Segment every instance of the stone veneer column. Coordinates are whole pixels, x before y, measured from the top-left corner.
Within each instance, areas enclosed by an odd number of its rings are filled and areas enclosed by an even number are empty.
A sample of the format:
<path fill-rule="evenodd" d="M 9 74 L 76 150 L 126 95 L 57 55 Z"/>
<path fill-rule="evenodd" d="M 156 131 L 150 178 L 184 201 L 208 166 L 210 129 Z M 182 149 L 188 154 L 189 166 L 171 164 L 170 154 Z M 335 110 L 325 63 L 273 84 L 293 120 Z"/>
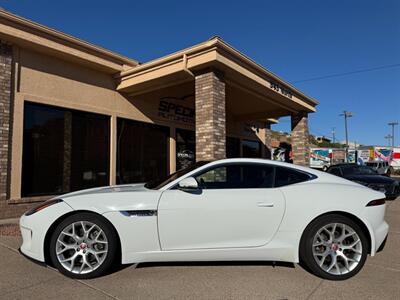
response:
<path fill-rule="evenodd" d="M 10 167 L 11 143 L 12 110 L 12 101 L 11 97 L 12 83 L 11 77 L 12 61 L 12 47 L 0 40 L 0 200 L 4 200 L 8 198 L 9 194 Z"/>
<path fill-rule="evenodd" d="M 291 124 L 292 132 L 291 136 L 292 140 L 292 151 L 293 163 L 298 165 L 309 166 L 309 140 L 308 117 L 308 113 L 302 112 L 291 116 Z"/>
<path fill-rule="evenodd" d="M 271 159 L 272 157 L 272 136 L 271 123 L 267 121 L 266 123 L 265 121 L 265 128 L 264 126 L 265 133 L 264 138 L 265 150 L 264 157 L 268 159 Z"/>
<path fill-rule="evenodd" d="M 215 70 L 209 70 L 201 74 L 195 76 L 195 119 L 196 141 L 196 161 L 207 160 L 221 159 L 226 157 L 226 115 L 225 108 L 226 104 L 225 97 L 225 83 L 223 78 L 223 74 Z"/>

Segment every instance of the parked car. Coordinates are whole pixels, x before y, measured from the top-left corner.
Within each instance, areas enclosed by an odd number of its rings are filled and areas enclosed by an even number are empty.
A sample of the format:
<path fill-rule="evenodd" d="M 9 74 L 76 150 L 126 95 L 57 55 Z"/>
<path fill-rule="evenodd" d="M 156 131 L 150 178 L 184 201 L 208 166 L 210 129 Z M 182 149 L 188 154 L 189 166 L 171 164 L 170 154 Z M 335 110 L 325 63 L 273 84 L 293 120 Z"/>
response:
<path fill-rule="evenodd" d="M 365 165 L 369 167 L 370 167 L 376 171 L 377 171 L 378 174 L 383 175 L 390 177 L 393 172 L 393 168 L 388 162 L 384 161 L 373 161 L 369 162 L 366 162 Z"/>
<path fill-rule="evenodd" d="M 54 265 L 62 273 L 73 278 L 86 279 L 104 274 L 113 264 L 120 263 L 124 264 L 157 261 L 216 261 L 259 260 L 301 262 L 310 270 L 320 277 L 333 280 L 342 280 L 352 277 L 361 270 L 369 253 L 372 257 L 383 247 L 388 231 L 388 224 L 384 221 L 385 207 L 384 194 L 330 174 L 286 163 L 259 159 L 237 159 L 201 162 L 156 181 L 147 183 L 97 188 L 59 196 L 32 209 L 21 217 L 20 224 L 23 240 L 20 252 L 34 259 Z"/>
<path fill-rule="evenodd" d="M 346 163 L 332 166 L 327 170 L 328 173 L 339 176 L 358 183 L 368 187 L 375 190 L 385 193 L 387 199 L 391 199 L 392 200 L 398 197 L 400 193 L 400 186 L 399 182 L 391 178 L 385 176 L 379 175 L 377 171 L 368 166 L 353 164 Z"/>

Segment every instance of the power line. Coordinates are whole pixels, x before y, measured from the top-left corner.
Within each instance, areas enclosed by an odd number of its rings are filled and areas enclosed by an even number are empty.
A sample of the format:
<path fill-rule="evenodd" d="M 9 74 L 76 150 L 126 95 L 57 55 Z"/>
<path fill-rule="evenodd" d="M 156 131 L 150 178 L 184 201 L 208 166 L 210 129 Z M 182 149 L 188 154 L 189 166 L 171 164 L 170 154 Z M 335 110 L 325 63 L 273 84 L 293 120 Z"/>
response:
<path fill-rule="evenodd" d="M 364 69 L 363 69 L 352 71 L 341 73 L 339 73 L 328 75 L 317 77 L 300 80 L 290 82 L 292 83 L 297 83 L 313 81 L 327 79 L 337 77 L 346 76 L 354 74 L 369 72 L 379 70 L 393 68 L 400 67 L 400 63 L 397 64 L 387 65 L 385 65 L 372 68 Z"/>

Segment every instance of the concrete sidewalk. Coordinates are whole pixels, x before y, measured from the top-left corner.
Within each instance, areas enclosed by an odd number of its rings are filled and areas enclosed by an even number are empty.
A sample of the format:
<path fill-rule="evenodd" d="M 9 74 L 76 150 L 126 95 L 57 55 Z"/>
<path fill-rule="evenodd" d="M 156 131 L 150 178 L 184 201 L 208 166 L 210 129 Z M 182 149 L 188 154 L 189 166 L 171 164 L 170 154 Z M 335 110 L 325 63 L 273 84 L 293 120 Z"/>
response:
<path fill-rule="evenodd" d="M 396 200 L 388 202 L 387 219 L 390 225 L 390 232 L 386 248 L 374 258 L 369 257 L 363 271 L 350 280 L 340 282 L 324 281 L 310 274 L 297 265 L 285 264 L 274 267 L 269 263 L 223 263 L 149 264 L 127 267 L 117 272 L 101 278 L 83 281 L 69 279 L 60 274 L 56 270 L 36 264 L 19 254 L 17 250 L 20 244 L 20 237 L 0 236 L 0 264 L 2 272 L 0 274 L 0 299 L 49 299 L 54 297 L 60 299 L 185 299 L 310 299 L 400 299 L 400 197 Z"/>

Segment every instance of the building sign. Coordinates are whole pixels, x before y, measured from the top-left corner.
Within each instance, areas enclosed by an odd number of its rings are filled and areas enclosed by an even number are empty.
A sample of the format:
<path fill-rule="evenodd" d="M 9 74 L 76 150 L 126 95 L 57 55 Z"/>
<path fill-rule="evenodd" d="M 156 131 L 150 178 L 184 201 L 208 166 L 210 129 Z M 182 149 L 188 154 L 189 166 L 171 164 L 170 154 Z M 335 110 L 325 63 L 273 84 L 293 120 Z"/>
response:
<path fill-rule="evenodd" d="M 195 122 L 195 110 L 192 108 L 181 105 L 170 101 L 164 100 L 160 100 L 158 110 L 158 115 L 159 117 L 173 121 L 194 124 Z"/>
<path fill-rule="evenodd" d="M 276 91 L 289 98 L 292 98 L 293 94 L 292 93 L 289 89 L 284 88 L 283 86 L 278 83 L 274 81 L 269 81 L 270 85 L 270 88 Z"/>

